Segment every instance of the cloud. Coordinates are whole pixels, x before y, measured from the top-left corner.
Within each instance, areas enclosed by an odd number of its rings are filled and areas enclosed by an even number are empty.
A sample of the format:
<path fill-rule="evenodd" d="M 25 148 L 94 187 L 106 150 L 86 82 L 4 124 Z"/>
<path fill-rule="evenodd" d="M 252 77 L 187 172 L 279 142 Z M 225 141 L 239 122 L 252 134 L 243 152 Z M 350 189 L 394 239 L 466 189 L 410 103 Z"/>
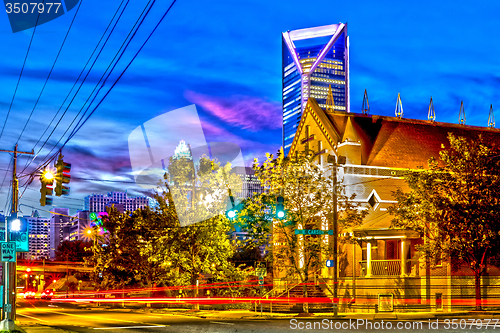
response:
<path fill-rule="evenodd" d="M 251 131 L 258 131 L 268 129 L 276 129 L 281 128 L 282 116 L 281 107 L 279 103 L 269 101 L 256 97 L 238 95 L 234 95 L 228 98 L 223 98 L 204 95 L 188 90 L 185 94 L 186 99 L 193 103 L 200 106 L 205 110 L 230 125 Z"/>

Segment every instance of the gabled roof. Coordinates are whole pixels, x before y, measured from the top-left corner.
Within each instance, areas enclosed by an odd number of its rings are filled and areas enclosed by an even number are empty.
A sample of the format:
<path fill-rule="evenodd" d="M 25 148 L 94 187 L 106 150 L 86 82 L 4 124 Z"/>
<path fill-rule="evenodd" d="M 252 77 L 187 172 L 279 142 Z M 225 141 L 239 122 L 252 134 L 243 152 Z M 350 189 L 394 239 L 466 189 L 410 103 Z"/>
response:
<path fill-rule="evenodd" d="M 329 119 L 333 125 L 343 136 L 350 127 L 346 126 L 351 120 L 352 126 L 362 144 L 362 164 L 373 166 L 408 168 L 426 167 L 429 157 L 438 157 L 443 145 L 449 147 L 448 133 L 476 140 L 481 135 L 486 141 L 500 145 L 500 129 L 435 122 L 425 120 L 403 119 L 402 118 L 339 112 L 328 113 Z"/>

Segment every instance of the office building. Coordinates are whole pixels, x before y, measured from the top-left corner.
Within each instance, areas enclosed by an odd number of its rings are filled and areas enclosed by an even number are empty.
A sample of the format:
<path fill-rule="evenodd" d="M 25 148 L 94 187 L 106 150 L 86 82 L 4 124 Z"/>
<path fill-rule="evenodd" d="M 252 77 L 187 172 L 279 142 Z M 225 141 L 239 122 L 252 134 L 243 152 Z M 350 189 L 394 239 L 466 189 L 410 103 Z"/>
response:
<path fill-rule="evenodd" d="M 250 197 L 254 195 L 258 195 L 263 193 L 263 188 L 255 173 L 254 169 L 250 167 L 234 167 L 231 171 L 239 176 L 242 182 L 242 186 L 241 191 L 235 192 L 234 195 L 239 198 L 245 199 Z"/>
<path fill-rule="evenodd" d="M 28 222 L 29 250 L 26 255 L 21 254 L 31 260 L 35 260 L 48 259 L 50 256 L 50 219 L 48 218 L 40 217 L 39 213 L 35 210 L 30 216 L 24 216 Z"/>
<path fill-rule="evenodd" d="M 50 246 L 49 253 L 49 259 L 55 259 L 55 252 L 61 243 L 66 240 L 70 240 L 69 223 L 70 225 L 71 218 L 69 215 L 69 208 L 53 208 L 51 211 L 51 215 L 49 223 L 49 234 L 50 232 L 49 241 Z"/>
<path fill-rule="evenodd" d="M 107 212 L 106 208 L 111 205 L 115 204 L 115 208 L 123 210 L 120 212 L 129 211 L 134 211 L 138 209 L 143 208 L 150 205 L 150 198 L 145 196 L 139 197 L 128 197 L 126 192 L 110 192 L 106 195 L 98 194 L 93 194 L 89 196 L 85 197 L 85 210 L 91 212 Z"/>
<path fill-rule="evenodd" d="M 349 42 L 347 32 L 347 24 L 340 23 L 330 25 L 284 32 L 282 36 L 282 72 L 283 128 L 283 145 L 285 154 L 288 154 L 304 109 L 310 97 L 314 97 L 321 108 L 326 109 L 330 85 L 333 98 L 332 110 L 349 112 Z"/>

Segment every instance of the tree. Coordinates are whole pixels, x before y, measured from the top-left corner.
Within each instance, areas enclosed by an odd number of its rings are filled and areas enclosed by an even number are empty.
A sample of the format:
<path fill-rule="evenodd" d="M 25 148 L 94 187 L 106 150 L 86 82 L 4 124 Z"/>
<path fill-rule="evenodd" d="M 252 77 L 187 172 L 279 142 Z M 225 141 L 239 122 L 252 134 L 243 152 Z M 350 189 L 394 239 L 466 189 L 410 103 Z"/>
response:
<path fill-rule="evenodd" d="M 61 261 L 83 262 L 85 258 L 93 254 L 85 249 L 90 247 L 92 242 L 88 242 L 80 240 L 76 240 L 74 241 L 64 241 L 60 243 L 55 252 L 56 260 Z"/>
<path fill-rule="evenodd" d="M 421 233 L 425 240 L 424 244 L 417 249 L 428 258 L 450 259 L 455 267 L 464 263 L 473 270 L 475 279 L 475 289 L 476 309 L 481 309 L 481 276 L 484 274 L 488 259 L 497 255 L 500 242 L 500 167 L 499 162 L 500 152 L 499 147 L 489 144 L 480 136 L 474 141 L 448 134 L 449 148 L 442 147 L 438 160 L 431 158 L 428 163 L 428 169 L 411 172 L 405 177 L 411 191 L 405 194 L 400 190 L 396 191 L 397 204 L 389 210 L 395 217 L 392 223 L 393 227 L 415 230 Z"/>
<path fill-rule="evenodd" d="M 232 257 L 235 247 L 228 235 L 232 228 L 232 224 L 225 216 L 227 193 L 227 187 L 241 182 L 237 176 L 230 174 L 230 164 L 222 167 L 215 161 L 203 156 L 196 168 L 192 162 L 185 158 L 170 160 L 169 173 L 165 175 L 166 182 L 154 196 L 159 206 L 154 210 L 146 208 L 130 213 L 119 214 L 116 210 L 110 210 L 108 216 L 103 217 L 104 234 L 96 229 L 92 260 L 88 262 L 94 264 L 96 273 L 95 280 L 102 287 L 122 288 L 130 285 L 154 286 L 187 286 L 192 296 L 198 296 L 197 285 L 202 279 L 207 278 L 218 281 L 242 281 L 249 273 L 234 266 L 228 259 Z M 224 289 L 231 293 L 238 293 L 237 289 Z"/>
<path fill-rule="evenodd" d="M 333 192 L 332 177 L 326 175 L 326 171 L 314 161 L 314 156 L 305 153 L 285 158 L 281 149 L 276 158 L 268 153 L 267 159 L 261 166 L 255 161 L 254 168 L 257 176 L 266 190 L 262 195 L 252 197 L 246 204 L 241 214 L 246 221 L 248 230 L 251 236 L 251 242 L 255 242 L 259 245 L 269 243 L 275 244 L 271 249 L 273 253 L 273 266 L 275 271 L 283 273 L 288 277 L 293 277 L 303 283 L 303 296 L 307 298 L 307 290 L 306 285 L 310 278 L 316 274 L 318 270 L 325 266 L 325 259 L 333 256 L 332 237 L 319 231 L 309 235 L 301 234 L 301 229 L 314 230 L 327 230 L 332 222 L 333 210 L 333 195 L 337 195 L 339 212 L 338 227 L 339 234 L 343 234 L 347 231 L 361 224 L 367 211 L 358 209 L 358 205 L 353 202 L 354 196 L 349 198 L 342 193 L 341 189 L 337 186 L 337 193 Z M 275 217 L 277 200 L 280 196 L 284 198 L 285 217 L 281 220 Z M 348 236 L 340 237 L 340 242 L 345 242 L 349 240 Z M 308 312 L 306 303 L 303 311 Z"/>

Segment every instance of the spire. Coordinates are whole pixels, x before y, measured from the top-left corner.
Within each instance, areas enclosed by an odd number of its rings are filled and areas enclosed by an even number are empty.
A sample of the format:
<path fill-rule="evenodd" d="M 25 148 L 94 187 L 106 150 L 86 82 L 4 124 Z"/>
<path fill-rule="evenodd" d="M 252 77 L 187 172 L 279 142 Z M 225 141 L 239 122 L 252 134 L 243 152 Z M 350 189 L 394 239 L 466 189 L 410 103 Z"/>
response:
<path fill-rule="evenodd" d="M 333 112 L 335 107 L 333 95 L 331 87 L 331 85 L 329 85 L 328 96 L 327 94 L 326 105 L 326 111 L 329 112 Z"/>
<path fill-rule="evenodd" d="M 370 110 L 368 98 L 367 94 L 367 90 L 365 88 L 364 94 L 362 108 L 362 113 L 364 114 L 368 114 Z"/>
<path fill-rule="evenodd" d="M 464 107 L 463 105 L 463 101 L 461 101 L 461 104 L 459 114 L 459 124 L 465 125 L 466 120 Z"/>
<path fill-rule="evenodd" d="M 400 93 L 398 93 L 398 96 L 396 105 L 395 114 L 397 117 L 402 118 L 403 114 L 403 109 L 401 100 L 400 95 Z"/>
<path fill-rule="evenodd" d="M 488 127 L 490 127 L 494 128 L 495 126 L 494 112 L 493 111 L 492 105 L 491 103 L 490 108 L 488 122 Z"/>
<path fill-rule="evenodd" d="M 428 120 L 433 121 L 435 121 L 436 118 L 435 111 L 434 109 L 432 96 L 431 95 L 430 101 L 428 115 Z"/>

